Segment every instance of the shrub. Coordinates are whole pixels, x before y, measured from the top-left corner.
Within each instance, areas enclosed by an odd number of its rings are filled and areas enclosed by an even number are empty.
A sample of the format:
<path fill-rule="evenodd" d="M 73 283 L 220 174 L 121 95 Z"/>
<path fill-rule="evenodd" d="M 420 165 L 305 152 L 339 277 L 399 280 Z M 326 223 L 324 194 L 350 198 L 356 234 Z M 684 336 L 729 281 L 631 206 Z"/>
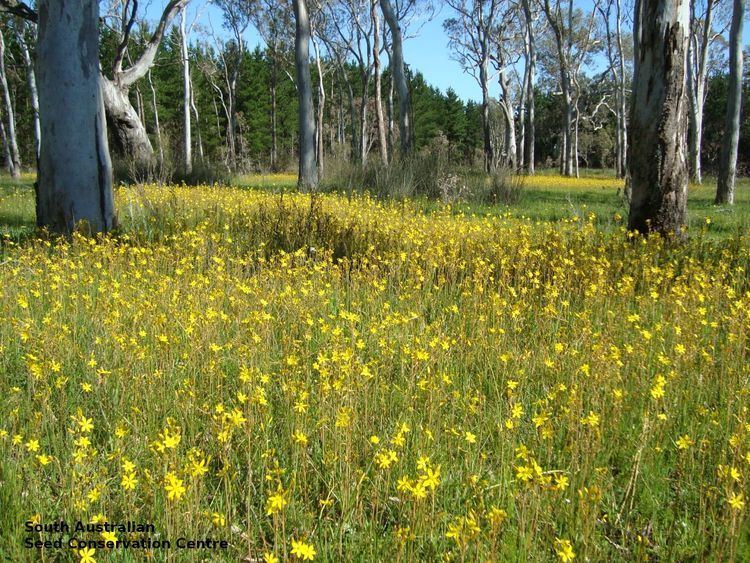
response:
<path fill-rule="evenodd" d="M 202 185 L 229 184 L 232 177 L 228 168 L 222 163 L 210 163 L 198 161 L 193 164 L 192 170 L 188 172 L 184 165 L 175 163 L 166 157 L 160 161 L 156 159 L 145 163 L 119 157 L 115 157 L 113 161 L 114 180 L 116 184 L 140 184 L 153 183 L 161 185 L 170 184 Z"/>

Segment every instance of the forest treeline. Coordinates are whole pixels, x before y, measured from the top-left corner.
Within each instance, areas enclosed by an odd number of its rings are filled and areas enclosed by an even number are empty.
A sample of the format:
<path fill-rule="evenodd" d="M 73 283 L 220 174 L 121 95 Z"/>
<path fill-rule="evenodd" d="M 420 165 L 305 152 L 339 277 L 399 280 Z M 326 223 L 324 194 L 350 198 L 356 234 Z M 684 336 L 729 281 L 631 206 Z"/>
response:
<path fill-rule="evenodd" d="M 176 170 L 184 167 L 186 155 L 205 169 L 219 167 L 228 173 L 293 170 L 298 156 L 298 99 L 294 65 L 294 27 L 290 6 L 270 0 L 266 3 L 217 2 L 225 19 L 210 26 L 208 18 L 175 10 L 147 72 L 125 92 L 132 111 L 128 118 L 140 120 L 156 160 Z M 524 148 L 536 167 L 559 167 L 563 173 L 574 174 L 577 167 L 612 168 L 624 175 L 621 129 L 628 100 L 619 100 L 622 87 L 621 67 L 627 85 L 632 72 L 626 14 L 613 23 L 615 0 L 595 4 L 589 13 L 576 8 L 569 18 L 571 80 L 570 101 L 561 90 L 561 60 L 555 44 L 555 28 L 545 16 L 545 3 L 533 6 L 526 27 L 536 31 L 535 80 L 529 91 L 529 38 L 522 22 L 522 6 L 496 7 L 509 13 L 494 16 L 495 44 L 504 33 L 514 41 L 490 46 L 489 63 L 509 65 L 487 77 L 501 83 L 501 97 L 487 99 L 488 131 L 495 161 L 511 161 L 515 168 L 524 168 Z M 378 70 L 372 48 L 373 23 L 381 24 L 368 3 L 347 1 L 338 6 L 316 5 L 313 11 L 313 47 L 310 63 L 317 125 L 317 149 L 325 162 L 379 159 L 382 143 L 386 154 L 393 154 L 398 141 L 399 106 L 389 65 L 390 33 L 381 29 Z M 482 101 L 461 100 L 454 90 L 440 91 L 406 61 L 413 140 L 416 151 L 438 151 L 454 164 L 479 167 L 486 160 Z M 34 58 L 35 26 L 6 14 L 0 20 L 3 41 L 1 74 L 3 161 L 9 172 L 36 166 L 35 92 L 28 86 Z M 694 179 L 700 179 L 701 170 L 717 171 L 725 122 L 728 77 L 723 32 L 729 19 L 716 16 L 723 2 L 693 2 L 693 48 L 705 50 L 705 61 L 696 60 L 692 89 L 702 104 L 700 132 L 692 119 L 689 138 L 700 135 L 699 158 L 690 153 Z M 100 63 L 104 74 L 116 81 L 114 67 L 139 59 L 158 31 L 158 23 L 145 21 L 135 2 L 102 3 Z M 471 72 L 471 30 L 462 28 L 461 10 L 467 3 L 459 3 L 445 25 L 446 45 Z M 750 171 L 750 120 L 743 119 L 739 136 L 738 172 Z M 118 136 L 109 111 L 110 139 L 116 162 L 127 163 L 136 149 Z M 574 105 L 575 165 L 566 170 L 566 119 L 567 105 Z M 415 13 L 430 15 L 435 7 L 412 2 L 399 5 L 407 20 Z M 528 150 L 528 92 L 533 92 L 534 121 L 533 150 Z M 250 26 L 255 26 L 266 44 L 249 48 L 245 37 Z M 750 93 L 750 71 L 744 70 L 742 94 L 743 106 Z M 621 55 L 615 52 L 616 28 L 626 44 Z M 384 136 L 379 135 L 379 108 L 383 115 Z M 191 134 L 186 136 L 186 106 L 189 113 Z M 566 33 L 564 16 L 560 31 Z"/>

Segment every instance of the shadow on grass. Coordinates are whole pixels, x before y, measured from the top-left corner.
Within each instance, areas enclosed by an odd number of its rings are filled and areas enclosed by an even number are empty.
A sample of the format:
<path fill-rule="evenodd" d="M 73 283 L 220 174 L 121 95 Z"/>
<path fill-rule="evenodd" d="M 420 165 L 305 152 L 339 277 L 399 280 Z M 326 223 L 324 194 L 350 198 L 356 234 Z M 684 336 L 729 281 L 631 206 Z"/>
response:
<path fill-rule="evenodd" d="M 0 181 L 0 239 L 19 244 L 35 236 L 37 232 L 35 218 L 34 190 L 32 181 L 22 180 L 17 181 L 3 177 Z M 0 252 L 4 250 L 5 242 L 0 242 L 3 248 Z"/>

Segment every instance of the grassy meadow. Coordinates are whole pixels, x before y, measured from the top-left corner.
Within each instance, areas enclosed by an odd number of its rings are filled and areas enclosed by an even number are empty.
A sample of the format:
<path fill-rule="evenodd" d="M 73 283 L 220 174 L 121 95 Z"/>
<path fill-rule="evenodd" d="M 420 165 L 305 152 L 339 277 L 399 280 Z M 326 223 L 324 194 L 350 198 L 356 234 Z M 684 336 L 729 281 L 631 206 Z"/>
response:
<path fill-rule="evenodd" d="M 121 232 L 98 240 L 34 236 L 31 179 L 0 186 L 0 558 L 16 561 L 545 561 L 748 560 L 750 556 L 750 183 L 741 181 L 734 209 L 713 207 L 711 186 L 691 187 L 689 242 L 627 237 L 619 181 L 602 175 L 573 180 L 542 173 L 528 181 L 521 201 L 513 206 L 446 205 L 424 200 L 380 201 L 364 195 L 292 193 L 293 176 L 245 177 L 238 187 L 133 186 L 116 191 Z M 139 540 L 139 532 L 26 532 L 24 522 L 44 524 L 59 521 L 153 523 L 152 541 L 171 540 L 173 549 L 106 547 L 106 542 Z M 177 538 L 225 540 L 224 549 L 176 549 Z M 63 547 L 26 548 L 26 539 L 63 541 Z"/>

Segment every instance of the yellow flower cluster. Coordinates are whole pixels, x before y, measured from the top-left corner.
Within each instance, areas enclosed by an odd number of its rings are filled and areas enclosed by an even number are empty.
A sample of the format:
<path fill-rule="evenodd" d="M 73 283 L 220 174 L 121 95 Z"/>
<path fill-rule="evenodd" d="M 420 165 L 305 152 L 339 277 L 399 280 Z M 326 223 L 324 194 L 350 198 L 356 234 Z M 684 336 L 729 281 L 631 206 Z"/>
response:
<path fill-rule="evenodd" d="M 416 202 L 389 203 L 366 197 L 284 194 L 204 186 L 199 188 L 147 186 L 117 191 L 122 233 L 97 239 L 2 241 L 0 267 L 0 478 L 5 522 L 22 523 L 37 514 L 44 520 L 90 521 L 94 517 L 152 522 L 162 538 L 213 536 L 229 541 L 229 550 L 198 556 L 205 559 L 300 560 L 622 560 L 715 558 L 742 560 L 750 553 L 747 500 L 750 490 L 750 283 L 750 234 L 743 231 L 724 241 L 697 239 L 679 247 L 664 239 L 628 238 L 621 229 L 603 233 L 594 221 L 579 218 L 543 223 L 499 213 L 471 215 L 447 206 L 425 210 Z M 7 525 L 0 532 L 9 559 L 29 558 Z M 78 553 L 80 560 L 116 561 L 123 553 L 99 547 Z M 154 548 L 146 554 L 161 561 L 166 555 Z M 47 559 L 73 557 L 47 550 Z"/>

